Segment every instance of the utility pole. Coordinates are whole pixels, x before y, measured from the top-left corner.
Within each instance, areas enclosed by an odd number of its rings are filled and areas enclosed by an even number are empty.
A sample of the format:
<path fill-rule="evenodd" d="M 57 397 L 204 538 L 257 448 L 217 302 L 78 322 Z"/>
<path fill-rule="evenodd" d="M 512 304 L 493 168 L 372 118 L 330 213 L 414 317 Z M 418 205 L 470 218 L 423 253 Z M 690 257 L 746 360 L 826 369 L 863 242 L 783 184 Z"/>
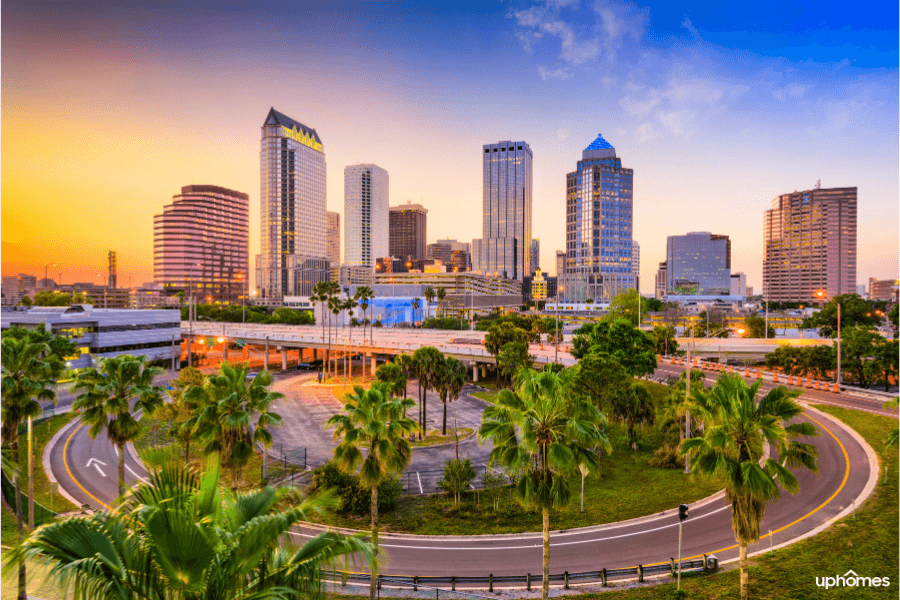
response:
<path fill-rule="evenodd" d="M 694 330 L 691 326 L 691 342 L 688 346 L 687 353 L 686 392 L 686 402 L 689 402 L 690 398 L 691 357 L 691 351 L 694 344 Z M 685 435 L 685 439 L 690 439 L 690 410 L 688 407 L 686 410 Z M 685 455 L 685 474 L 690 474 L 690 454 L 688 451 Z"/>

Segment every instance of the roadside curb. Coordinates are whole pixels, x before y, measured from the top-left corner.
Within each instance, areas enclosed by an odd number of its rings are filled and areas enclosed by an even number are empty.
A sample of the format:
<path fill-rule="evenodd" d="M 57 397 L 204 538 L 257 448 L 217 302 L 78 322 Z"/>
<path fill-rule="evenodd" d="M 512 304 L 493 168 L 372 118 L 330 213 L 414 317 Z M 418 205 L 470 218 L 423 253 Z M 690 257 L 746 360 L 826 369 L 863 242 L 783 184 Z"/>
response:
<path fill-rule="evenodd" d="M 435 535 L 407 534 L 379 531 L 379 539 L 414 539 L 456 541 L 475 540 L 480 541 L 484 540 L 525 539 L 529 538 L 542 539 L 541 531 L 508 534 L 458 535 Z M 668 516 L 674 516 L 678 514 L 678 507 L 653 514 L 617 522 L 571 529 L 554 530 L 550 531 L 550 535 L 558 536 L 575 535 L 605 531 L 640 524 L 644 522 Z M 357 530 L 301 521 L 303 527 L 325 531 L 334 531 L 348 535 L 368 534 L 369 530 Z M 726 493 L 722 490 L 717 493 L 697 501 L 689 505 L 689 510 L 696 510 L 723 498 Z"/>
<path fill-rule="evenodd" d="M 81 508 L 82 504 L 69 493 L 58 481 L 52 469 L 50 461 L 50 457 L 57 443 L 75 427 L 80 424 L 80 417 L 74 419 L 64 427 L 57 432 L 46 445 L 42 457 L 42 466 L 46 475 L 51 483 L 56 483 L 59 493 L 67 500 L 77 507 Z"/>

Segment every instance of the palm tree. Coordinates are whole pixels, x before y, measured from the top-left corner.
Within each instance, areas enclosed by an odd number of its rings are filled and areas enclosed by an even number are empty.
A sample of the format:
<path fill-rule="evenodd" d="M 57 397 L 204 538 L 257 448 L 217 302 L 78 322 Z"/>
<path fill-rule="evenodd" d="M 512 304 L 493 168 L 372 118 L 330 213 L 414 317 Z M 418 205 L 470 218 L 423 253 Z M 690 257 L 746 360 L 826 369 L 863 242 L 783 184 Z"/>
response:
<path fill-rule="evenodd" d="M 354 310 L 359 304 L 358 300 L 355 295 L 350 297 L 344 302 L 343 307 L 348 312 L 348 316 L 352 319 L 354 312 Z M 354 353 L 352 342 L 352 325 L 348 329 L 350 359 L 349 360 L 349 372 L 352 380 L 352 357 Z"/>
<path fill-rule="evenodd" d="M 413 370 L 413 356 L 405 354 L 400 354 L 393 358 L 392 362 L 402 369 L 404 377 L 403 397 L 407 398 L 407 385 L 409 377 L 411 377 Z"/>
<path fill-rule="evenodd" d="M 417 349 L 413 354 L 412 365 L 418 379 L 419 397 L 419 410 L 420 440 L 425 435 L 427 404 L 427 392 L 429 388 L 434 388 L 445 364 L 443 354 L 431 345 Z"/>
<path fill-rule="evenodd" d="M 438 309 L 440 310 L 442 303 L 446 297 L 446 288 L 438 288 L 436 291 L 436 297 L 438 301 Z M 443 311 L 440 313 L 443 314 Z"/>
<path fill-rule="evenodd" d="M 150 475 L 148 482 L 139 485 L 125 505 L 116 511 L 66 519 L 44 526 L 10 554 L 10 561 L 38 560 L 49 566 L 48 576 L 63 589 L 73 584 L 75 597 L 108 600 L 135 598 L 198 600 L 209 598 L 299 598 L 322 592 L 322 570 L 333 567 L 338 557 L 372 557 L 371 545 L 357 538 L 348 538 L 324 532 L 299 548 L 284 546 L 293 526 L 306 519 L 305 513 L 322 500 L 305 501 L 301 506 L 277 510 L 288 489 L 267 487 L 236 496 L 219 485 L 219 468 L 215 464 L 203 477 L 181 465 L 172 465 Z"/>
<path fill-rule="evenodd" d="M 416 312 L 418 311 L 421 306 L 421 302 L 420 298 L 416 297 L 412 300 L 411 304 L 414 312 L 413 319 L 415 321 Z"/>
<path fill-rule="evenodd" d="M 375 373 L 375 378 L 380 382 L 388 384 L 391 394 L 398 397 L 402 394 L 405 399 L 405 395 L 407 380 L 406 375 L 402 367 L 395 362 L 389 362 L 379 366 Z"/>
<path fill-rule="evenodd" d="M 799 492 L 799 483 L 791 468 L 803 467 L 818 474 L 817 449 L 812 445 L 795 441 L 798 436 L 817 437 L 817 430 L 810 422 L 785 423 L 801 415 L 803 408 L 794 400 L 801 392 L 783 387 L 775 387 L 757 402 L 761 379 L 749 386 L 738 376 L 722 376 L 711 389 L 692 393 L 692 408 L 706 425 L 702 436 L 684 440 L 681 445 L 682 451 L 695 453 L 692 465 L 697 472 L 710 475 L 721 474 L 725 477 L 726 501 L 731 504 L 733 530 L 739 546 L 741 575 L 740 586 L 742 600 L 750 598 L 747 568 L 747 545 L 759 540 L 761 523 L 768 503 L 778 498 L 782 488 L 793 494 Z M 762 461 L 765 442 L 774 450 L 771 456 Z"/>
<path fill-rule="evenodd" d="M 434 300 L 435 296 L 435 291 L 430 285 L 424 288 L 423 294 L 428 304 L 429 311 L 426 314 L 426 318 L 428 317 L 430 312 L 430 308 Z"/>
<path fill-rule="evenodd" d="M 327 291 L 327 282 L 323 281 L 319 281 L 314 285 L 311 297 L 310 298 L 314 305 L 317 303 L 322 303 L 323 307 L 322 316 L 322 329 L 323 333 L 322 338 L 323 348 L 325 343 L 325 330 L 326 320 L 325 305 L 328 296 Z M 323 379 L 325 376 L 325 369 L 326 361 L 325 352 L 323 349 Z"/>
<path fill-rule="evenodd" d="M 18 427 L 24 420 L 30 422 L 44 411 L 38 400 L 55 400 L 54 386 L 60 370 L 55 361 L 47 359 L 50 349 L 46 343 L 33 343 L 26 338 L 18 339 L 5 335 L 2 340 L 2 405 L 0 411 L 2 418 L 2 445 L 12 449 L 14 466 L 19 466 L 19 440 Z M 24 537 L 24 528 L 20 478 L 16 472 L 13 478 L 15 485 L 15 509 L 20 543 Z M 29 459 L 28 486 L 28 496 L 29 520 L 33 523 L 34 508 L 33 473 L 33 461 Z M 19 566 L 18 597 L 22 600 L 26 600 L 26 568 L 24 562 Z M 29 438 L 29 451 L 32 442 Z"/>
<path fill-rule="evenodd" d="M 411 458 L 411 446 L 405 435 L 416 430 L 416 423 L 406 417 L 406 411 L 413 406 L 412 399 L 393 397 L 388 384 L 376 382 L 369 391 L 357 385 L 353 393 L 348 395 L 343 414 L 337 414 L 328 419 L 325 425 L 337 427 L 333 436 L 340 441 L 333 454 L 340 469 L 352 473 L 359 467 L 358 477 L 361 485 L 371 490 L 371 502 L 370 506 L 373 555 L 371 570 L 370 599 L 375 600 L 378 563 L 378 486 L 392 474 L 400 473 L 408 466 Z M 359 445 L 364 443 L 366 450 L 365 458 Z"/>
<path fill-rule="evenodd" d="M 612 396 L 610 403 L 612 415 L 625 422 L 627 429 L 627 438 L 629 443 L 634 450 L 638 450 L 635 427 L 644 423 L 653 423 L 655 416 L 655 408 L 652 396 L 644 385 L 633 380 L 628 386 L 617 390 Z"/>
<path fill-rule="evenodd" d="M 194 434 L 204 447 L 204 454 L 218 454 L 222 466 L 232 470 L 232 488 L 237 488 L 244 467 L 254 452 L 254 444 L 262 445 L 265 453 L 273 441 L 268 427 L 281 425 L 282 417 L 270 410 L 275 401 L 284 397 L 281 393 L 268 391 L 273 378 L 268 371 L 261 371 L 248 385 L 246 368 L 223 364 L 218 374 L 210 376 L 202 386 L 192 386 L 184 392 L 184 399 L 199 406 L 194 423 Z"/>
<path fill-rule="evenodd" d="M 458 398 L 463 387 L 467 381 L 468 371 L 465 365 L 457 359 L 452 357 L 446 357 L 443 369 L 438 372 L 435 386 L 440 396 L 443 406 L 442 435 L 446 435 L 447 427 L 447 405 Z"/>
<path fill-rule="evenodd" d="M 549 591 L 549 509 L 567 505 L 571 499 L 569 484 L 564 474 L 573 472 L 580 463 L 593 468 L 600 464 L 594 448 L 611 449 L 608 439 L 601 429 L 605 424 L 605 416 L 582 395 L 571 394 L 569 390 L 570 371 L 555 373 L 548 369 L 539 373 L 522 369 L 517 376 L 517 392 L 501 389 L 496 404 L 485 409 L 478 439 L 493 441 L 490 464 L 499 463 L 512 472 L 524 472 L 515 487 L 515 495 L 527 505 L 537 506 L 542 510 L 543 532 L 543 575 L 542 598 L 547 600 Z"/>
<path fill-rule="evenodd" d="M 374 291 L 368 286 L 361 286 L 356 289 L 355 296 L 358 300 L 364 316 L 363 322 L 364 344 L 365 346 L 365 336 L 367 319 L 365 317 L 365 312 L 371 308 L 371 302 L 375 297 Z M 366 355 L 364 352 L 363 359 L 363 381 L 365 381 L 365 367 Z M 369 338 L 369 343 L 372 344 L 372 336 L 371 327 L 370 325 Z"/>
<path fill-rule="evenodd" d="M 88 432 L 91 438 L 96 438 L 105 428 L 108 440 L 118 448 L 118 492 L 121 497 L 125 492 L 125 445 L 140 435 L 142 427 L 132 414 L 131 402 L 135 397 L 134 410 L 150 415 L 162 404 L 162 388 L 152 385 L 154 376 L 162 372 L 162 368 L 145 366 L 145 356 L 122 355 L 103 359 L 98 367 L 88 369 L 77 376 L 72 392 L 84 392 L 73 402 L 73 409 L 83 411 L 81 419 L 89 428 Z"/>
<path fill-rule="evenodd" d="M 329 298 L 328 306 L 335 321 L 335 342 L 337 342 L 337 317 L 342 311 L 344 306 L 338 292 Z M 337 366 L 338 368 L 337 360 L 333 360 L 333 373 L 334 377 L 337 377 Z M 331 346 L 331 337 L 329 337 L 329 349 Z"/>

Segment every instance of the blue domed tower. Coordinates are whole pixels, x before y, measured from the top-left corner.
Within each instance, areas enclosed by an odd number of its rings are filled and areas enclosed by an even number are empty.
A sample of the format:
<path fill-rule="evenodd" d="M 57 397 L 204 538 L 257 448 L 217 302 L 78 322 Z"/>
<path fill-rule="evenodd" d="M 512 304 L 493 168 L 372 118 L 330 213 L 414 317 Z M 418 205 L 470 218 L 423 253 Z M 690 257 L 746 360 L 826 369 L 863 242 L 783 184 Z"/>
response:
<path fill-rule="evenodd" d="M 633 268 L 633 169 L 624 169 L 614 147 L 599 134 L 584 150 L 576 171 L 567 175 L 567 202 L 565 274 L 560 274 L 560 300 L 572 302 L 583 302 L 589 299 L 595 302 L 608 302 L 617 294 L 636 287 L 637 275 Z"/>

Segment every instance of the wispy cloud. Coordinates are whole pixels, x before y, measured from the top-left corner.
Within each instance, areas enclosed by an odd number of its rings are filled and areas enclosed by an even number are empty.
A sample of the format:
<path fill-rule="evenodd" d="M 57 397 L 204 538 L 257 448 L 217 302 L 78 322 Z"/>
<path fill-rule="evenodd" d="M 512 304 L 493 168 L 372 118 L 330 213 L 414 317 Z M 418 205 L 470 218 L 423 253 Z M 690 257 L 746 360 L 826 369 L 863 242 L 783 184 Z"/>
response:
<path fill-rule="evenodd" d="M 523 10 L 514 11 L 507 16 L 515 19 L 518 28 L 516 35 L 526 52 L 534 52 L 536 44 L 550 38 L 559 43 L 558 64 L 553 67 L 539 66 L 539 72 L 544 80 L 569 78 L 575 74 L 573 68 L 598 62 L 604 54 L 608 60 L 614 58 L 616 50 L 625 38 L 640 40 L 649 15 L 648 9 L 638 10 L 627 4 L 597 0 L 587 9 L 583 9 L 577 0 L 548 0 Z"/>
<path fill-rule="evenodd" d="M 805 85 L 793 84 L 781 88 L 777 88 L 772 92 L 772 96 L 776 99 L 782 101 L 792 100 L 801 98 L 812 86 Z"/>

